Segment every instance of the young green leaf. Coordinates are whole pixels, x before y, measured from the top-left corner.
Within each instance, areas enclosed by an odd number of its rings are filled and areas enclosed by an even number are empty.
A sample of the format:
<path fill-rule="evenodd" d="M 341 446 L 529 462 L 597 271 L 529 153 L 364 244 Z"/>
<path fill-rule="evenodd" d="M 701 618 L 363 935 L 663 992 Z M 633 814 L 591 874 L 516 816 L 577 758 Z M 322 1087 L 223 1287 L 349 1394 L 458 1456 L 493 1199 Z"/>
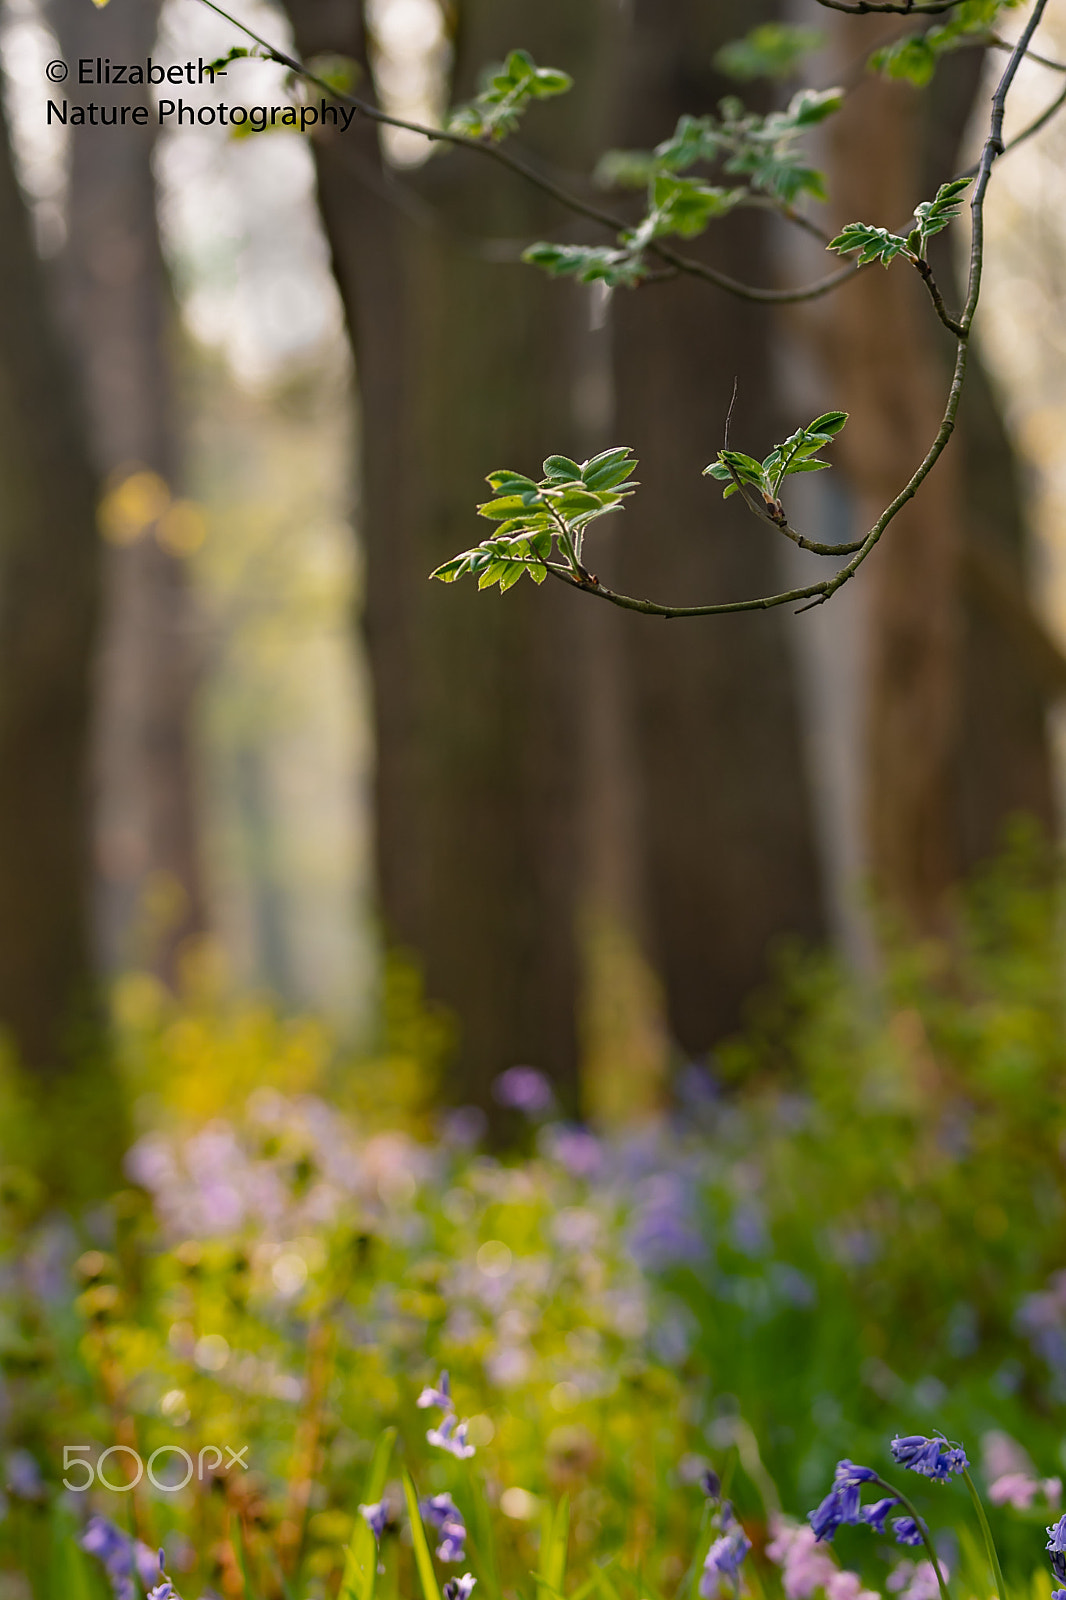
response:
<path fill-rule="evenodd" d="M 846 225 L 826 248 L 842 255 L 859 252 L 857 265 L 861 266 L 877 261 L 887 268 L 892 260 L 901 253 L 910 254 L 905 238 L 869 224 L 854 222 Z"/>
<path fill-rule="evenodd" d="M 572 87 L 572 79 L 559 69 L 538 67 L 529 52 L 514 49 L 504 63 L 488 69 L 484 76 L 481 91 L 474 99 L 454 109 L 447 119 L 448 130 L 474 138 L 486 138 L 496 141 L 513 132 L 531 102 L 565 93 Z"/>
<path fill-rule="evenodd" d="M 540 267 L 552 276 L 572 276 L 583 282 L 603 281 L 608 287 L 632 287 L 646 275 L 646 268 L 639 254 L 628 248 L 616 248 L 601 246 L 560 245 L 540 241 L 528 247 L 521 256 L 523 262 Z"/>

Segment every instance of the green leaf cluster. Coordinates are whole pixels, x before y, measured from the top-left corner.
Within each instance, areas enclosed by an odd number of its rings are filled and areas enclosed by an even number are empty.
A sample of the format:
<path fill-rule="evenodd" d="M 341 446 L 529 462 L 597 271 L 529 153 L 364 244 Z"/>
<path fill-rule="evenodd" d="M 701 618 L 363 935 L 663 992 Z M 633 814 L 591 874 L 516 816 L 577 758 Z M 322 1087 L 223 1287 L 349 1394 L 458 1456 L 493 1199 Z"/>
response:
<path fill-rule="evenodd" d="M 869 68 L 888 78 L 907 81 L 919 88 L 924 87 L 931 81 L 940 57 L 946 52 L 973 42 L 975 36 L 985 36 L 991 32 L 1001 12 L 1016 7 L 1021 0 L 962 0 L 949 22 L 929 28 L 922 33 L 905 36 L 874 52 L 869 59 Z"/>
<path fill-rule="evenodd" d="M 827 36 L 814 29 L 781 23 L 770 22 L 759 25 L 742 38 L 732 41 L 719 49 L 714 58 L 714 65 L 724 74 L 742 81 L 749 81 L 760 78 L 783 79 L 791 75 L 805 56 L 823 47 Z"/>
<path fill-rule="evenodd" d="M 825 198 L 824 176 L 810 165 L 797 144 L 802 133 L 836 111 L 843 101 L 843 90 L 802 90 L 793 97 L 787 109 L 763 117 L 747 113 L 740 101 L 730 97 L 720 104 L 721 117 L 681 117 L 673 135 L 650 152 L 608 151 L 596 170 L 600 184 L 647 187 L 647 210 L 637 227 L 622 232 L 615 247 L 590 247 L 539 241 L 526 250 L 522 259 L 555 275 L 574 275 L 582 281 L 602 280 L 610 286 L 634 286 L 649 272 L 644 253 L 653 240 L 670 237 L 693 238 L 760 192 L 789 205 L 804 191 Z M 744 182 L 726 187 L 683 174 L 699 163 L 720 166 L 725 173 L 742 177 Z"/>
<path fill-rule="evenodd" d="M 502 592 L 510 588 L 526 573 L 539 585 L 547 575 L 547 563 L 557 550 L 572 571 L 580 563 L 584 534 L 593 520 L 619 508 L 636 485 L 629 481 L 637 463 L 627 446 L 609 449 L 580 464 L 562 455 L 549 456 L 543 463 L 543 478 L 537 481 L 508 469 L 493 472 L 486 477 L 494 496 L 478 506 L 479 515 L 500 524 L 493 536 L 438 567 L 430 576 L 450 583 L 467 574 L 477 577 L 479 590 L 498 584 Z"/>
<path fill-rule="evenodd" d="M 473 138 L 485 138 L 496 142 L 515 130 L 521 117 L 532 101 L 556 96 L 567 92 L 573 85 L 569 74 L 557 69 L 538 66 L 526 50 L 517 49 L 510 52 L 504 63 L 488 68 L 480 91 L 474 99 L 456 108 L 449 114 L 446 125 L 449 131 Z"/>
<path fill-rule="evenodd" d="M 862 266 L 878 260 L 886 269 L 896 256 L 903 255 L 913 263 L 924 259 L 928 239 L 942 231 L 960 214 L 962 196 L 972 180 L 965 177 L 942 185 L 933 200 L 920 203 L 915 212 L 915 226 L 906 236 L 867 223 L 855 222 L 847 224 L 827 248 L 843 256 L 858 252 L 858 265 Z"/>
<path fill-rule="evenodd" d="M 793 474 L 814 472 L 829 467 L 830 463 L 819 458 L 819 451 L 830 444 L 847 422 L 848 414 L 839 410 L 823 414 L 779 444 L 761 462 L 744 453 L 723 449 L 715 460 L 704 469 L 704 474 L 726 483 L 723 498 L 728 498 L 746 484 L 759 492 L 768 506 L 778 510 L 780 488 L 785 478 Z"/>
<path fill-rule="evenodd" d="M 699 163 L 720 164 L 725 173 L 742 177 L 746 188 L 790 204 L 804 191 L 825 198 L 824 176 L 811 165 L 799 145 L 804 133 L 840 109 L 845 92 L 837 87 L 822 91 L 806 88 L 795 93 L 786 109 L 763 116 L 748 112 L 736 97 L 728 97 L 720 103 L 718 116 L 682 116 L 672 136 L 650 152 L 608 152 L 596 171 L 602 183 L 652 183 L 664 173 L 677 174 Z"/>

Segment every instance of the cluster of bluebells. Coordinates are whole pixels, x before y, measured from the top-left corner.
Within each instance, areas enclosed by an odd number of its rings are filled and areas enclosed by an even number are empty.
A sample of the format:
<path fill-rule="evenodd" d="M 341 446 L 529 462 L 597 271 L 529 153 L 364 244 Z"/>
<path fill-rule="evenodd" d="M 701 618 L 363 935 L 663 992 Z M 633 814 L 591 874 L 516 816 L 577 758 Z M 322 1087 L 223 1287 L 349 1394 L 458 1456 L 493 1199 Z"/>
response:
<path fill-rule="evenodd" d="M 816 1541 L 831 1540 L 839 1526 L 863 1524 L 878 1533 L 884 1533 L 887 1515 L 902 1500 L 892 1492 L 867 1506 L 861 1503 L 862 1486 L 867 1483 L 890 1489 L 874 1470 L 843 1460 L 837 1464 L 833 1485 L 828 1495 L 808 1516 Z M 891 1451 L 895 1462 L 936 1482 L 946 1483 L 953 1474 L 961 1474 L 968 1468 L 968 1461 L 963 1448 L 952 1445 L 942 1437 L 906 1436 L 892 1440 Z M 912 1515 L 902 1515 L 893 1519 L 892 1528 L 897 1543 L 906 1546 L 923 1544 L 923 1532 Z"/>
<path fill-rule="evenodd" d="M 717 1475 L 708 1470 L 700 1481 L 709 1499 L 718 1502 L 712 1524 L 717 1531 L 717 1536 L 712 1542 L 705 1557 L 699 1587 L 700 1600 L 713 1600 L 724 1587 L 731 1588 L 735 1595 L 739 1593 L 739 1568 L 752 1545 L 736 1518 L 730 1501 L 720 1499 L 721 1486 Z"/>
<path fill-rule="evenodd" d="M 970 1464 L 962 1446 L 952 1446 L 941 1436 L 930 1438 L 923 1436 L 905 1436 L 894 1439 L 891 1444 L 891 1453 L 896 1464 L 912 1470 L 937 1482 L 946 1483 L 953 1474 L 962 1474 Z"/>
<path fill-rule="evenodd" d="M 87 1523 L 80 1540 L 83 1549 L 101 1561 L 109 1578 L 116 1600 L 135 1600 L 137 1590 L 134 1581 L 135 1572 L 148 1593 L 148 1600 L 181 1600 L 172 1583 L 166 1576 L 164 1550 L 154 1553 L 144 1544 L 131 1538 L 105 1517 L 94 1515 Z"/>
<path fill-rule="evenodd" d="M 448 1371 L 442 1371 L 436 1387 L 428 1386 L 423 1389 L 416 1402 L 419 1408 L 437 1407 L 445 1413 L 438 1427 L 427 1429 L 426 1438 L 429 1443 L 448 1452 L 458 1459 L 466 1459 L 475 1455 L 475 1447 L 467 1442 L 467 1423 L 458 1421 L 452 1405 Z"/>

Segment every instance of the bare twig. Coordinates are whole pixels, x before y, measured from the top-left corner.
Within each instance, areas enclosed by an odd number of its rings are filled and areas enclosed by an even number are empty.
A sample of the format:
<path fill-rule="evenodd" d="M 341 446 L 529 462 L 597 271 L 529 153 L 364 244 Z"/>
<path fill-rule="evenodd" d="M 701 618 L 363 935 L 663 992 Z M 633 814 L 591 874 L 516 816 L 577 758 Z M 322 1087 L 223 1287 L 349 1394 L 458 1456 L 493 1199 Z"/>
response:
<path fill-rule="evenodd" d="M 933 15 L 943 14 L 961 4 L 963 0 L 922 0 L 921 4 L 913 0 L 817 0 L 818 4 L 826 8 L 854 15 L 879 14 L 892 14 L 908 16 Z"/>
<path fill-rule="evenodd" d="M 911 258 L 916 269 L 922 278 L 928 290 L 938 317 L 947 329 L 957 338 L 964 338 L 968 335 L 961 323 L 952 318 L 947 308 L 928 262 L 918 255 Z"/>

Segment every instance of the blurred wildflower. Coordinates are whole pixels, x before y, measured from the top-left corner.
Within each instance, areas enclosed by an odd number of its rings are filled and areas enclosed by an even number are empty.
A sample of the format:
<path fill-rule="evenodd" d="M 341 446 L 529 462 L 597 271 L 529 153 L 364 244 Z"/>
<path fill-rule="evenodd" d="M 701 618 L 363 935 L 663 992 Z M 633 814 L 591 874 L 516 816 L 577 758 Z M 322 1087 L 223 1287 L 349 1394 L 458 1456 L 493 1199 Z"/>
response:
<path fill-rule="evenodd" d="M 935 1570 L 931 1562 L 927 1560 L 916 1563 L 904 1559 L 895 1567 L 886 1580 L 886 1589 L 900 1596 L 900 1600 L 939 1600 L 939 1586 Z M 945 1582 L 950 1574 L 942 1558 L 939 1563 Z"/>
<path fill-rule="evenodd" d="M 467 1423 L 457 1423 L 457 1419 L 453 1413 L 445 1417 L 438 1428 L 427 1430 L 426 1438 L 429 1443 L 448 1452 L 458 1459 L 465 1459 L 475 1455 L 475 1447 L 466 1442 Z"/>
<path fill-rule="evenodd" d="M 1038 1493 L 1042 1493 L 1051 1505 L 1056 1505 L 1061 1495 L 1062 1484 L 1059 1478 L 1039 1480 L 1023 1472 L 1012 1472 L 1003 1475 L 991 1483 L 988 1492 L 989 1500 L 994 1505 L 1010 1505 L 1014 1510 L 1027 1511 Z"/>
<path fill-rule="evenodd" d="M 549 1111 L 555 1103 L 551 1083 L 543 1073 L 530 1066 L 514 1066 L 498 1076 L 493 1082 L 493 1094 L 498 1103 L 507 1108 L 517 1110 L 530 1117 L 536 1117 Z"/>
<path fill-rule="evenodd" d="M 446 1412 L 450 1411 L 452 1406 L 449 1373 L 444 1369 L 440 1375 L 437 1387 L 428 1386 L 424 1388 L 417 1399 L 416 1404 L 419 1408 L 437 1407 Z"/>
<path fill-rule="evenodd" d="M 435 1553 L 441 1561 L 450 1563 L 464 1561 L 466 1529 L 461 1515 L 450 1494 L 445 1492 L 422 1501 L 419 1506 L 425 1522 L 439 1530 L 441 1537 Z"/>
<path fill-rule="evenodd" d="M 896 1541 L 899 1545 L 910 1546 L 915 1546 L 922 1543 L 922 1535 L 917 1523 L 912 1517 L 907 1516 L 895 1519 L 892 1524 Z"/>
<path fill-rule="evenodd" d="M 360 1504 L 358 1509 L 377 1541 L 380 1541 L 389 1519 L 389 1509 L 385 1500 L 371 1504 Z"/>
<path fill-rule="evenodd" d="M 771 1523 L 772 1538 L 766 1548 L 767 1557 L 782 1569 L 782 1586 L 787 1600 L 808 1600 L 818 1589 L 825 1589 L 838 1570 L 830 1555 L 819 1545 L 818 1537 L 812 1527 L 805 1527 L 791 1523 L 780 1517 L 775 1517 Z"/>
<path fill-rule="evenodd" d="M 136 1590 L 133 1579 L 134 1563 L 133 1543 L 117 1526 L 102 1516 L 94 1515 L 87 1524 L 80 1541 L 83 1549 L 101 1561 L 109 1578 L 116 1600 L 134 1600 Z"/>
<path fill-rule="evenodd" d="M 752 1544 L 738 1524 L 734 1525 L 712 1543 L 705 1559 L 699 1586 L 699 1594 L 703 1600 L 712 1600 L 719 1592 L 724 1581 L 737 1586 L 740 1565 Z"/>
<path fill-rule="evenodd" d="M 16 1449 L 7 1456 L 5 1481 L 7 1489 L 18 1498 L 31 1501 L 40 1499 L 44 1496 L 45 1488 L 38 1462 L 30 1452 L 24 1449 Z"/>

